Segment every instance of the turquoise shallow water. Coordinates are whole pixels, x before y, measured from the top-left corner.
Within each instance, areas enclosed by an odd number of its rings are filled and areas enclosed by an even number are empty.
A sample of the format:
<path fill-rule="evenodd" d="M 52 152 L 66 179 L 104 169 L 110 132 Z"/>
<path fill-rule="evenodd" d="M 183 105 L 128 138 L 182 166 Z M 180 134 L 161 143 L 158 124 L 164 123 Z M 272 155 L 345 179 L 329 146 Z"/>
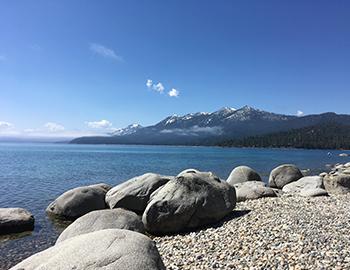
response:
<path fill-rule="evenodd" d="M 340 151 L 289 149 L 248 149 L 205 147 L 142 146 L 42 144 L 0 144 L 0 207 L 25 207 L 35 215 L 36 221 L 36 226 L 33 233 L 0 238 L 0 269 L 6 269 L 11 265 L 30 255 L 53 245 L 59 233 L 65 226 L 49 220 L 45 214 L 45 209 L 49 203 L 66 190 L 79 186 L 95 183 L 104 182 L 115 185 L 135 176 L 148 172 L 154 172 L 169 175 L 174 175 L 186 168 L 196 168 L 200 170 L 215 172 L 219 177 L 226 179 L 232 169 L 239 165 L 248 165 L 257 170 L 266 181 L 271 168 L 283 163 L 294 163 L 302 169 L 310 169 L 311 174 L 327 170 L 326 164 L 331 164 L 350 161 L 348 157 L 339 157 Z M 331 156 L 326 154 L 331 151 Z"/>

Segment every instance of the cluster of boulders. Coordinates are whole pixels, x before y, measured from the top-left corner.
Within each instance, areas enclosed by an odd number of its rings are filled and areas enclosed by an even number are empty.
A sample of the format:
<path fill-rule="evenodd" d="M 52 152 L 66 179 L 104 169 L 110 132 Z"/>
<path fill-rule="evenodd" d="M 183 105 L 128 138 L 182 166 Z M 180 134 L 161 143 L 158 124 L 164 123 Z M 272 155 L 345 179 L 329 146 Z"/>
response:
<path fill-rule="evenodd" d="M 259 174 L 251 168 L 246 166 L 236 167 L 231 173 L 226 181 L 221 179 L 211 172 L 202 172 L 195 169 L 188 169 L 181 172 L 176 176 L 166 176 L 150 173 L 135 177 L 114 187 L 104 184 L 99 184 L 75 188 L 64 193 L 51 203 L 46 210 L 50 216 L 75 221 L 62 232 L 57 240 L 55 246 L 34 255 L 17 265 L 12 269 L 33 269 L 37 268 L 50 269 L 59 266 L 72 269 L 165 269 L 154 242 L 144 234 L 160 235 L 191 231 L 216 223 L 232 212 L 237 202 L 265 197 L 274 197 L 283 195 L 311 197 L 338 193 L 350 192 L 350 163 L 343 165 L 338 165 L 329 173 L 324 173 L 319 176 L 304 176 L 300 170 L 294 165 L 288 164 L 281 165 L 271 171 L 269 178 L 268 185 L 263 182 Z M 2 216 L 0 208 L 0 230 Z"/>

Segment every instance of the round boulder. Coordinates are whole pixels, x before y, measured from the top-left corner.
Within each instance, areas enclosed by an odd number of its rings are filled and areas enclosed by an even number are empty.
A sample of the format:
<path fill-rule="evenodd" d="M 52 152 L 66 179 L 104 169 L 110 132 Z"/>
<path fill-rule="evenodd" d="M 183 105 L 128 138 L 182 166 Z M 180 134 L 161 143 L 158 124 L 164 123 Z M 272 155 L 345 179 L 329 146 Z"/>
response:
<path fill-rule="evenodd" d="M 153 193 L 142 217 L 143 222 L 147 231 L 154 234 L 159 234 L 174 233 L 184 231 L 192 230 L 198 227 L 217 222 L 231 212 L 235 206 L 236 200 L 235 189 L 225 181 L 221 180 L 211 172 L 194 172 L 183 172 Z"/>
<path fill-rule="evenodd" d="M 0 235 L 14 233 L 18 233 L 28 231 L 32 231 L 34 228 L 34 218 L 32 214 L 28 211 L 22 208 L 0 208 Z"/>
<path fill-rule="evenodd" d="M 350 175 L 348 174 L 341 174 L 337 175 L 328 175 L 323 178 L 323 181 L 326 191 L 331 194 L 345 194 L 350 192 Z"/>
<path fill-rule="evenodd" d="M 52 247 L 31 256 L 10 269 L 14 270 L 27 269 L 25 270 L 35 269 L 63 269 L 86 270 L 96 270 L 100 269 L 107 270 L 137 270 L 141 269 L 148 270 L 163 270 L 165 268 L 155 244 L 150 238 L 142 234 L 128 230 L 114 229 L 107 229 L 77 236 L 66 240 Z"/>
<path fill-rule="evenodd" d="M 250 181 L 262 181 L 260 175 L 255 171 L 251 168 L 247 166 L 239 166 L 235 168 L 234 168 L 230 174 L 227 180 L 228 183 L 232 185 L 239 183 Z"/>
<path fill-rule="evenodd" d="M 150 196 L 155 190 L 164 185 L 173 177 L 168 176 L 164 176 L 152 173 L 146 173 L 146 174 L 139 176 L 133 178 L 127 181 L 112 188 L 106 195 L 106 202 L 110 208 L 122 208 L 126 209 L 142 214 L 146 206 Z"/>
<path fill-rule="evenodd" d="M 77 219 L 64 230 L 59 237 L 56 242 L 56 244 L 65 240 L 79 235 L 101 230 L 108 229 L 124 229 L 138 232 L 143 233 L 145 232 L 144 226 L 139 216 L 133 212 L 124 209 L 118 208 L 120 209 L 109 209 L 93 211 Z"/>
<path fill-rule="evenodd" d="M 246 181 L 248 182 L 238 183 L 234 185 L 234 186 L 236 190 L 237 202 L 238 202 L 257 199 L 265 197 L 275 197 L 277 196 L 275 192 L 272 188 L 266 187 L 265 183 L 261 181 Z"/>
<path fill-rule="evenodd" d="M 269 186 L 273 188 L 277 188 L 281 189 L 287 184 L 296 181 L 301 178 L 303 177 L 303 175 L 299 169 L 294 165 L 290 164 L 285 164 L 277 167 L 271 171 L 269 179 Z"/>
<path fill-rule="evenodd" d="M 46 212 L 49 214 L 62 219 L 74 220 L 92 211 L 97 210 L 106 209 L 105 196 L 107 192 L 110 188 L 110 186 L 106 184 L 98 184 L 94 185 L 79 187 L 69 190 L 61 195 L 47 207 Z"/>

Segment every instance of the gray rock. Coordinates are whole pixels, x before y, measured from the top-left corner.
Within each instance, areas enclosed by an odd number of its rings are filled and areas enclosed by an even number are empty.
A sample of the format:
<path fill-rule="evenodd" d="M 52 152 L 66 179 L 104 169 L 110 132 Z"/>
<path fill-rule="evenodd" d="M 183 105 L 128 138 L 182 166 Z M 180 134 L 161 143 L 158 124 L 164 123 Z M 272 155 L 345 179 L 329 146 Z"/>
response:
<path fill-rule="evenodd" d="M 264 197 L 275 197 L 277 196 L 275 192 L 272 188 L 266 187 L 265 183 L 261 181 L 246 181 L 248 182 L 239 183 L 234 185 L 234 186 L 236 190 L 237 202 L 245 201 L 248 200 L 252 200 Z"/>
<path fill-rule="evenodd" d="M 124 229 L 144 233 L 145 229 L 140 217 L 136 213 L 123 209 L 119 208 L 117 209 L 111 209 L 99 210 L 91 212 L 81 217 L 76 220 L 63 231 L 57 240 L 56 244 L 65 240 L 79 235 L 101 230 L 108 229 Z"/>
<path fill-rule="evenodd" d="M 329 175 L 325 177 L 324 177 L 323 181 L 326 191 L 331 194 L 342 194 L 349 193 L 350 191 L 350 175 L 348 174 L 341 174 L 337 175 Z"/>
<path fill-rule="evenodd" d="M 115 187 L 108 191 L 106 195 L 106 202 L 110 208 L 124 208 L 133 211 L 137 213 L 143 213 L 144 209 L 145 209 L 150 196 L 155 190 L 164 185 L 173 177 L 167 176 L 162 176 L 157 174 L 151 173 L 146 173 L 146 174 L 133 178 Z"/>
<path fill-rule="evenodd" d="M 226 182 L 221 180 L 211 172 L 183 172 L 156 191 L 151 195 L 150 200 L 144 213 L 142 219 L 147 231 L 156 234 L 172 233 L 190 230 L 206 225 L 217 222 L 231 212 L 235 206 L 236 200 L 235 189 Z"/>
<path fill-rule="evenodd" d="M 32 231 L 34 228 L 34 218 L 32 214 L 28 211 L 24 209 L 20 208 L 0 208 L 0 235 L 13 233 L 17 233 L 27 231 Z"/>
<path fill-rule="evenodd" d="M 280 188 L 280 189 L 287 184 L 297 180 L 303 177 L 303 175 L 299 169 L 294 165 L 290 164 L 285 164 L 277 167 L 271 171 L 269 179 L 269 186 L 275 188 Z"/>
<path fill-rule="evenodd" d="M 94 185 L 79 187 L 69 190 L 61 195 L 54 201 L 48 206 L 46 210 L 48 214 L 53 215 L 61 219 L 74 220 L 92 211 L 97 210 L 106 209 L 105 196 L 107 192 L 110 188 L 110 186 L 102 183 Z"/>
<path fill-rule="evenodd" d="M 255 171 L 251 168 L 247 166 L 239 166 L 235 168 L 234 168 L 230 174 L 227 180 L 228 183 L 232 185 L 248 181 L 262 181 L 260 175 Z"/>
<path fill-rule="evenodd" d="M 326 190 L 322 188 L 309 188 L 307 189 L 302 189 L 299 194 L 300 196 L 307 197 L 311 197 L 324 196 L 328 196 L 328 194 Z"/>
<path fill-rule="evenodd" d="M 323 179 L 319 176 L 305 176 L 307 177 L 303 177 L 296 181 L 290 183 L 286 185 L 282 188 L 282 191 L 288 193 L 300 193 L 302 190 L 309 189 L 323 188 Z"/>
<path fill-rule="evenodd" d="M 328 174 L 325 172 L 323 172 L 319 174 L 320 177 L 324 177 Z"/>
<path fill-rule="evenodd" d="M 56 269 L 93 270 L 101 269 L 106 270 L 160 270 L 165 268 L 155 244 L 151 239 L 144 235 L 136 232 L 118 229 L 107 229 L 77 236 L 66 240 L 52 247 L 31 256 L 12 268 L 13 270 Z"/>

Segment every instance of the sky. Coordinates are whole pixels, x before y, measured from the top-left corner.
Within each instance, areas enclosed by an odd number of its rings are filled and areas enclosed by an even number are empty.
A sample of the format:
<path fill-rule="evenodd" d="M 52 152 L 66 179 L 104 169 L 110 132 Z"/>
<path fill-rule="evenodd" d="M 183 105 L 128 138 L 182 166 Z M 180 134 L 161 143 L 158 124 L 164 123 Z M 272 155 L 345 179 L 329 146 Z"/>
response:
<path fill-rule="evenodd" d="M 296 115 L 302 115 L 333 111 L 339 113 L 350 113 L 350 2 L 346 0 L 332 1 L 319 0 L 267 1 L 191 0 L 129 0 L 125 1 L 109 0 L 98 1 L 44 0 L 31 1 L 5 0 L 0 2 L 0 135 L 17 136 L 75 136 L 105 133 L 132 123 L 138 123 L 145 126 L 154 124 L 169 115 L 203 111 L 211 112 L 225 106 L 237 108 L 247 105 L 272 112 Z"/>

